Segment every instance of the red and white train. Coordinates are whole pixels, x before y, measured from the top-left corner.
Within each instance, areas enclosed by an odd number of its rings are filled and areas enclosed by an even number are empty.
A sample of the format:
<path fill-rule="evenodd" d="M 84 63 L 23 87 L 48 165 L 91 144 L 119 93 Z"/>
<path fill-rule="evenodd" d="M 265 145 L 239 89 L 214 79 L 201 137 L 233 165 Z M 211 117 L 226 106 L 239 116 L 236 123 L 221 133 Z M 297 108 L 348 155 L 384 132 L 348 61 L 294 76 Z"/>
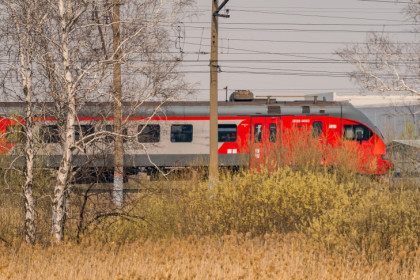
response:
<path fill-rule="evenodd" d="M 294 164 L 305 150 L 309 152 L 305 160 L 310 160 L 311 155 L 321 164 L 334 165 L 339 159 L 339 151 L 345 150 L 355 157 L 357 171 L 372 174 L 386 174 L 391 164 L 386 158 L 386 147 L 380 132 L 366 116 L 347 102 L 312 101 L 278 101 L 272 98 L 255 99 L 250 91 L 235 91 L 228 102 L 219 102 L 218 110 L 219 116 L 218 120 L 219 162 L 220 166 L 238 167 L 243 166 L 259 167 L 263 164 L 269 168 L 275 167 L 279 164 Z M 124 143 L 124 167 L 131 172 L 142 170 L 154 171 L 157 167 L 165 169 L 198 165 L 207 166 L 209 157 L 209 102 L 189 102 L 145 103 L 138 107 L 124 105 L 126 139 Z M 109 136 L 93 141 L 88 136 L 100 131 L 112 131 L 112 105 L 108 103 L 89 103 L 80 108 L 75 136 L 77 141 L 85 137 L 87 145 L 74 151 L 74 166 L 84 165 L 88 167 L 113 169 L 113 141 Z M 21 131 L 20 126 L 23 104 L 15 103 L 0 103 L 0 141 L 1 165 L 7 165 L 19 155 L 20 140 L 10 136 Z M 44 114 L 34 119 L 38 132 L 37 140 L 41 145 L 37 153 L 37 162 L 46 167 L 57 168 L 61 158 L 60 133 L 52 113 L 50 116 Z"/>

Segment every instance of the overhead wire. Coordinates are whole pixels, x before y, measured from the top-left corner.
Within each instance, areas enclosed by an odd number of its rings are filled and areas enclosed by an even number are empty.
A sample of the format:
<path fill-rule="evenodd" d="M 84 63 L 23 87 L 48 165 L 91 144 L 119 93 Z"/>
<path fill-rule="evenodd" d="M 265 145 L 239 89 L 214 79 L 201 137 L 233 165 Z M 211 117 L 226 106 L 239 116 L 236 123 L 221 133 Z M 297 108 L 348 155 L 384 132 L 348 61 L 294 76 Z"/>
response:
<path fill-rule="evenodd" d="M 304 23 L 270 22 L 229 22 L 225 21 L 219 23 L 219 26 L 230 25 L 286 25 L 291 26 L 289 25 L 304 26 L 366 26 L 370 27 L 373 26 L 385 27 L 402 26 L 409 26 L 413 25 L 414 26 L 418 24 L 414 23 L 409 23 L 387 24 L 382 24 L 360 23 Z M 203 22 L 198 21 L 194 22 L 191 22 L 187 24 L 203 24 L 207 26 L 209 22 Z"/>
<path fill-rule="evenodd" d="M 348 41 L 322 41 L 300 40 L 282 40 L 264 39 L 242 38 L 237 38 L 225 37 L 219 36 L 219 39 L 222 40 L 236 41 L 243 42 L 260 42 L 281 43 L 291 43 L 312 44 L 339 44 L 343 45 L 348 44 L 366 44 L 366 42 Z M 420 44 L 420 42 L 393 42 L 393 44 L 398 45 L 406 44 L 409 45 L 415 45 Z M 204 37 L 188 36 L 188 39 L 201 39 L 210 40 L 210 37 Z"/>
<path fill-rule="evenodd" d="M 262 32 L 260 31 L 271 32 L 329 32 L 352 33 L 359 33 L 378 32 L 390 34 L 399 34 L 404 33 L 409 34 L 414 32 L 410 30 L 394 30 L 396 31 L 390 30 L 362 30 L 340 29 L 313 29 L 291 28 L 258 28 L 254 27 L 250 28 L 242 27 L 224 27 L 220 26 L 218 30 L 226 30 L 230 31 L 234 30 L 239 31 L 255 31 Z M 187 28 L 198 29 L 211 29 L 209 27 L 186 25 Z"/>
<path fill-rule="evenodd" d="M 235 11 L 239 12 L 248 13 L 253 13 L 270 14 L 283 15 L 298 16 L 305 17 L 320 18 L 341 19 L 359 20 L 374 21 L 395 22 L 402 22 L 399 20 L 394 20 L 382 18 L 383 19 L 373 18 L 354 17 L 336 16 L 330 16 L 324 15 L 310 14 L 294 13 L 282 12 L 263 10 L 255 10 L 235 9 L 230 9 L 231 12 L 235 12 Z"/>
<path fill-rule="evenodd" d="M 219 30 L 228 32 L 237 31 L 260 32 L 264 31 L 322 33 L 358 33 L 379 32 L 382 34 L 411 34 L 413 31 L 405 29 L 417 25 L 410 23 L 404 22 L 387 18 L 376 18 L 356 16 L 340 16 L 319 14 L 321 8 L 317 9 L 318 14 L 314 14 L 313 10 L 306 12 L 302 12 L 279 11 L 262 9 L 255 7 L 251 9 L 237 8 L 234 6 L 229 6 L 230 13 L 257 13 L 278 15 L 334 19 L 358 20 L 358 23 L 314 23 L 270 22 L 237 22 L 221 21 L 219 24 Z M 225 54 L 221 53 L 219 56 L 233 57 L 232 55 L 251 55 L 283 56 L 292 58 L 290 59 L 278 59 L 274 58 L 269 60 L 265 59 L 261 60 L 257 59 L 219 59 L 222 74 L 284 75 L 307 76 L 343 78 L 349 76 L 348 71 L 328 71 L 316 69 L 301 69 L 258 67 L 251 67 L 247 64 L 259 65 L 270 64 L 308 64 L 312 65 L 333 64 L 350 66 L 347 62 L 337 56 L 337 59 L 331 57 L 332 53 L 301 52 L 301 53 L 272 52 L 267 50 L 244 48 L 231 46 L 227 48 L 222 45 L 218 47 L 224 52 L 229 51 Z M 299 40 L 279 40 L 251 38 L 225 38 L 230 42 L 296 43 L 307 44 L 364 44 L 364 43 L 336 41 L 338 42 L 323 40 L 323 41 Z M 185 28 L 196 28 L 194 24 L 200 25 L 201 29 L 209 27 L 201 25 L 206 23 L 201 22 L 197 22 L 193 24 L 187 24 Z M 363 23 L 363 21 L 381 21 L 385 24 L 371 23 Z M 395 13 L 395 9 L 383 9 L 382 12 Z M 332 12 L 338 10 L 335 8 L 327 8 L 328 12 Z M 416 79 L 419 77 L 411 76 L 407 76 L 408 79 Z M 418 42 L 407 42 L 411 45 L 418 45 Z M 396 45 L 402 45 L 407 43 L 401 42 L 396 42 Z M 367 12 L 365 9 L 356 9 L 359 11 Z M 287 28 L 277 28 L 277 26 L 287 26 Z M 368 61 L 365 63 L 376 63 L 376 61 Z M 358 27 L 369 28 L 363 30 Z M 312 28 L 314 27 L 327 27 L 325 28 Z M 374 9 L 376 14 L 379 9 Z M 194 45 L 193 41 L 188 43 Z M 187 39 L 195 39 L 191 37 Z M 330 56 L 326 58 L 325 55 Z"/>
<path fill-rule="evenodd" d="M 256 55 L 282 56 L 294 58 L 289 60 L 285 59 L 272 59 L 268 60 L 250 59 L 219 59 L 222 68 L 221 73 L 230 74 L 282 75 L 310 76 L 323 77 L 348 77 L 348 72 L 315 70 L 289 69 L 281 69 L 265 67 L 231 66 L 225 63 L 260 63 L 307 64 L 346 64 L 344 60 L 331 58 L 319 57 L 319 55 L 332 55 L 331 53 L 299 52 L 292 53 L 263 51 L 253 49 L 218 46 L 222 50 L 228 50 L 229 53 L 219 55 L 247 55 L 251 54 Z M 341 29 L 314 29 L 292 28 L 267 28 L 269 26 L 281 25 L 288 26 L 323 26 L 327 27 L 336 26 L 361 27 L 381 27 L 385 28 L 406 26 L 410 26 L 413 24 L 403 24 L 396 20 L 355 17 L 330 16 L 326 15 L 314 15 L 313 10 L 320 11 L 322 8 L 316 8 L 312 10 L 312 14 L 305 14 L 301 12 L 284 12 L 261 10 L 257 7 L 249 10 L 238 8 L 238 9 L 233 6 L 231 12 L 274 14 L 296 16 L 332 19 L 343 19 L 392 22 L 398 22 L 400 23 L 374 24 L 367 24 L 359 23 L 355 24 L 343 23 L 336 24 L 334 23 L 285 23 L 259 22 L 241 23 L 221 22 L 219 26 L 220 30 L 233 31 L 245 31 L 249 32 L 254 31 L 262 32 L 260 31 L 315 32 L 366 33 L 366 30 Z M 295 40 L 281 40 L 229 38 L 230 41 L 241 42 L 293 43 L 312 44 L 338 44 L 347 43 L 352 44 L 355 42 L 339 42 Z M 208 67 L 208 64 L 197 64 L 207 60 L 189 60 L 183 59 L 180 63 L 189 63 L 188 67 Z M 184 28 L 198 28 L 202 30 L 210 28 L 207 26 L 194 26 L 194 24 L 209 24 L 203 22 L 187 23 Z M 376 30 L 384 34 L 407 34 L 412 32 L 406 31 Z M 184 70 L 179 73 L 190 74 L 208 74 L 208 70 L 202 71 L 196 71 Z M 196 46 L 211 47 L 209 45 L 185 41 L 185 45 Z M 191 55 L 202 53 L 198 52 L 185 51 L 184 56 Z M 246 25 L 250 25 L 265 26 L 265 28 L 246 27 Z M 199 37 L 187 37 L 193 39 L 204 39 L 203 36 Z M 174 51 L 165 53 L 171 54 L 175 54 L 179 52 Z M 332 13 L 334 8 L 325 8 Z M 389 1 L 370 1 L 373 2 L 391 2 Z M 231 27 L 235 25 L 244 26 L 244 27 Z M 170 60 L 166 60 L 169 62 L 176 62 Z M 205 38 L 207 41 L 211 38 Z M 211 13 L 207 9 L 206 12 Z"/>
<path fill-rule="evenodd" d="M 412 2 L 406 1 L 395 1 L 379 0 L 359 0 L 357 1 L 364 2 L 379 2 L 384 3 L 401 4 L 412 4 L 415 2 L 411 1 Z"/>

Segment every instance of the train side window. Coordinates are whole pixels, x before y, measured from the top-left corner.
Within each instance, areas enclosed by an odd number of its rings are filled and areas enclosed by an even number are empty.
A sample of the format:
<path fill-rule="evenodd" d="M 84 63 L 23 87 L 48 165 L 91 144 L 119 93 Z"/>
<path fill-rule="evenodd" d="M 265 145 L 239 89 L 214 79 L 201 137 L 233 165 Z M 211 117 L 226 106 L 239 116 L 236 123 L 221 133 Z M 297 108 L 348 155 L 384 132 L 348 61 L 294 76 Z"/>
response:
<path fill-rule="evenodd" d="M 312 134 L 313 138 L 318 138 L 322 133 L 323 123 L 320 121 L 314 121 L 312 124 Z"/>
<path fill-rule="evenodd" d="M 114 137 L 110 135 L 109 135 L 105 136 L 105 138 L 106 142 L 110 143 L 114 141 Z M 108 132 L 113 132 L 113 126 L 111 125 L 105 125 L 105 131 Z"/>
<path fill-rule="evenodd" d="M 277 138 L 277 125 L 275 123 L 271 123 L 270 125 L 269 123 L 269 142 L 274 143 L 276 142 Z"/>
<path fill-rule="evenodd" d="M 138 128 L 138 132 L 140 133 L 138 136 L 138 142 L 143 143 L 155 143 L 160 141 L 160 125 L 152 124 L 148 124 L 150 125 L 139 125 Z"/>
<path fill-rule="evenodd" d="M 44 143 L 59 143 L 60 141 L 60 136 L 59 129 L 57 125 L 50 125 L 46 126 L 41 126 L 39 131 L 41 140 Z"/>
<path fill-rule="evenodd" d="M 367 141 L 368 140 L 373 136 L 373 133 L 366 127 L 362 125 L 344 125 L 344 139 L 347 140 Z"/>
<path fill-rule="evenodd" d="M 236 142 L 237 138 L 237 125 L 235 124 L 219 124 L 218 127 L 218 142 Z"/>
<path fill-rule="evenodd" d="M 186 124 L 182 125 L 172 125 L 171 128 L 171 142 L 192 142 L 193 138 L 193 126 L 189 124 Z"/>
<path fill-rule="evenodd" d="M 261 143 L 262 139 L 262 124 L 260 123 L 256 123 L 254 127 L 254 143 Z"/>
<path fill-rule="evenodd" d="M 75 128 L 75 140 L 77 141 L 84 137 L 86 137 L 94 133 L 94 126 L 92 125 L 76 125 Z"/>
<path fill-rule="evenodd" d="M 105 125 L 105 131 L 109 132 L 113 132 L 113 125 Z M 108 142 L 113 142 L 114 140 L 114 136 L 109 135 L 105 137 L 105 140 Z M 122 132 L 123 137 L 128 135 L 128 131 L 127 128 L 124 128 Z M 127 141 L 128 140 L 124 137 L 123 139 L 123 143 L 126 143 Z"/>
<path fill-rule="evenodd" d="M 24 143 L 25 138 L 24 140 L 23 127 L 20 125 L 8 125 L 6 129 L 7 134 L 6 135 L 6 143 L 19 144 Z"/>

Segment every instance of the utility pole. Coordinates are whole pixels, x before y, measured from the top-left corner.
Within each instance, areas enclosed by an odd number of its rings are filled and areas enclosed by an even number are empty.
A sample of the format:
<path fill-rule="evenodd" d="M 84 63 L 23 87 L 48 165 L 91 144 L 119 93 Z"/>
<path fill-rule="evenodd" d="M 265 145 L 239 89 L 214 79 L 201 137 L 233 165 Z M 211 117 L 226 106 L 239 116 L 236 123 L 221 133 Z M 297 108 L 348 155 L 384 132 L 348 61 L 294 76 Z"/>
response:
<path fill-rule="evenodd" d="M 123 161 L 123 139 L 121 135 L 122 133 L 122 96 L 121 73 L 121 65 L 120 61 L 121 57 L 120 36 L 120 0 L 113 0 L 113 15 L 112 20 L 113 42 L 113 95 L 114 93 L 113 112 L 114 121 L 113 131 L 116 135 L 114 139 L 114 175 L 113 198 L 114 204 L 117 206 L 122 206 L 123 202 L 123 176 L 124 172 Z"/>
<path fill-rule="evenodd" d="M 209 171 L 209 183 L 210 187 L 216 183 L 218 179 L 218 73 L 219 69 L 218 60 L 218 17 L 230 17 L 227 15 L 220 15 L 219 13 L 222 8 L 226 5 L 229 0 L 224 0 L 222 4 L 219 7 L 218 0 L 212 0 L 212 10 L 211 33 L 211 47 L 210 70 L 210 148 Z"/>

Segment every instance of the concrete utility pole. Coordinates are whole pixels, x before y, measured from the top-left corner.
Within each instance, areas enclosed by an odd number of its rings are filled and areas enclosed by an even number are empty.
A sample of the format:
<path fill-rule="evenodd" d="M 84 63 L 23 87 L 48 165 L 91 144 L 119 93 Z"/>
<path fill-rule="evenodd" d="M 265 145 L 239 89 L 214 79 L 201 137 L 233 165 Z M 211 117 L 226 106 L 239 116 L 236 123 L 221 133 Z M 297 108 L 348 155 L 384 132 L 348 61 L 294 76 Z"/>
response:
<path fill-rule="evenodd" d="M 209 182 L 210 186 L 216 183 L 218 179 L 218 73 L 219 69 L 218 60 L 218 17 L 230 17 L 227 15 L 220 15 L 219 13 L 222 8 L 226 5 L 229 0 L 224 0 L 220 7 L 218 4 L 218 0 L 212 0 L 212 11 L 211 34 L 211 47 L 210 70 L 210 149 L 209 172 Z"/>
<path fill-rule="evenodd" d="M 113 198 L 114 204 L 117 206 L 122 206 L 123 202 L 123 176 L 124 172 L 123 167 L 123 139 L 121 135 L 122 133 L 122 96 L 121 73 L 121 65 L 120 61 L 121 57 L 120 38 L 120 0 L 113 0 L 113 15 L 112 20 L 113 42 L 113 85 L 114 101 L 113 105 L 114 115 L 114 125 L 113 132 L 116 134 L 114 142 L 114 175 Z"/>

